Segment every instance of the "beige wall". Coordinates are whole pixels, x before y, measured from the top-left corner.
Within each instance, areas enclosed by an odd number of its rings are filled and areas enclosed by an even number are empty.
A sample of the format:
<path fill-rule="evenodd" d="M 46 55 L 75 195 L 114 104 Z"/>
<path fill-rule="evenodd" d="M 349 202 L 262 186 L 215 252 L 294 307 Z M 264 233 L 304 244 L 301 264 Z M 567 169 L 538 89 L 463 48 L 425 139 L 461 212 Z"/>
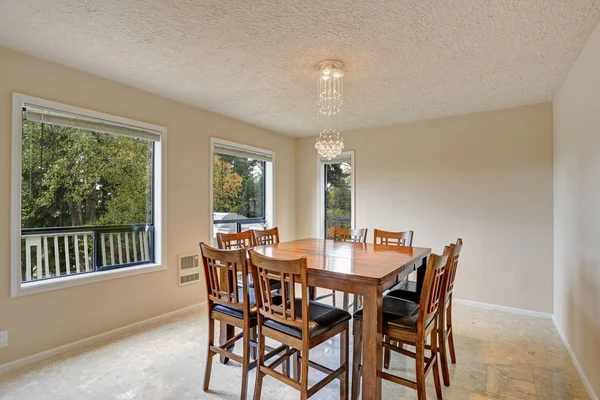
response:
<path fill-rule="evenodd" d="M 87 74 L 0 47 L 0 305 L 0 330 L 9 330 L 9 346 L 0 350 L 1 364 L 206 300 L 204 284 L 179 288 L 177 284 L 176 254 L 198 251 L 198 241 L 209 240 L 209 138 L 213 136 L 276 151 L 275 182 L 275 223 L 280 226 L 282 238 L 294 238 L 295 232 L 294 139 Z M 14 299 L 10 299 L 9 257 L 11 122 L 12 92 L 17 92 L 168 127 L 167 174 L 168 199 L 167 226 L 168 270 Z"/>
<path fill-rule="evenodd" d="M 555 145 L 554 168 L 554 216 L 555 220 L 554 253 L 555 272 L 554 283 L 554 308 L 556 323 L 563 332 L 596 396 L 600 396 L 600 256 L 598 249 L 600 240 L 600 25 L 592 35 L 554 99 L 554 141 Z"/>
<path fill-rule="evenodd" d="M 552 251 L 553 208 L 552 203 L 552 109 L 550 103 L 534 106 L 461 116 L 344 134 L 346 149 L 355 150 L 356 192 L 356 227 L 368 227 L 371 242 L 373 228 L 415 231 L 414 245 L 432 247 L 435 252 L 441 252 L 444 245 L 460 236 L 465 240 L 456 293 L 458 298 L 550 313 L 552 309 L 553 262 Z M 298 237 L 314 236 L 317 232 L 317 164 L 313 138 L 298 140 L 296 160 L 297 224 Z"/>

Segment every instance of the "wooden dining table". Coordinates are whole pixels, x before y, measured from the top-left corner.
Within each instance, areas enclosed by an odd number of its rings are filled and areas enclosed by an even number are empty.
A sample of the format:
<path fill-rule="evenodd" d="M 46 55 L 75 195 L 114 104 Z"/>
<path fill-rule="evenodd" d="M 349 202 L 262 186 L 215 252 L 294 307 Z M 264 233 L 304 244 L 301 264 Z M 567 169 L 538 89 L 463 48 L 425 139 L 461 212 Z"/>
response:
<path fill-rule="evenodd" d="M 306 257 L 308 268 L 308 282 L 310 286 L 363 295 L 363 367 L 362 390 L 363 399 L 381 399 L 381 377 L 378 371 L 382 365 L 382 294 L 399 280 L 417 270 L 417 285 L 421 286 L 424 278 L 427 257 L 432 251 L 428 248 L 407 247 L 346 242 L 310 238 L 257 247 L 253 249 L 263 255 L 276 258 L 293 258 Z M 221 340 L 227 340 L 223 336 Z"/>

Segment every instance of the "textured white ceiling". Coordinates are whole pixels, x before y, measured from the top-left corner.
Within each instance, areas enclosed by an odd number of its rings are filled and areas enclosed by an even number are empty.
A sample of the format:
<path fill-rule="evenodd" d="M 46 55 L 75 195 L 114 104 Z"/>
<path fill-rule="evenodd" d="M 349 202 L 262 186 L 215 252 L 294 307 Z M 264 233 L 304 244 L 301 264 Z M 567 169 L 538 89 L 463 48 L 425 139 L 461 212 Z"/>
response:
<path fill-rule="evenodd" d="M 301 136 L 314 134 L 317 126 L 315 69 L 319 62 L 329 59 L 340 60 L 346 69 L 345 104 L 342 128 L 348 130 L 550 101 L 600 17 L 600 0 L 457 0 L 437 1 L 415 0 L 351 0 L 347 1 L 289 0 L 254 1 L 224 0 L 0 0 L 0 44 L 104 77 L 284 133 Z"/>

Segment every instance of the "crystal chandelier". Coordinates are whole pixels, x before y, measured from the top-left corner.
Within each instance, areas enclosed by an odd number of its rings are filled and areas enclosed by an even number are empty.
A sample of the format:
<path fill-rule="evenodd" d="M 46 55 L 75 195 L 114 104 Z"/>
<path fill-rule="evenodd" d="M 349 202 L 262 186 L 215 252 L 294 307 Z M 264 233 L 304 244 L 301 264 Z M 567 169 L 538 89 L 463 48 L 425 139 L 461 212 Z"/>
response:
<path fill-rule="evenodd" d="M 344 73 L 340 62 L 332 61 L 326 61 L 319 64 L 319 68 L 317 74 L 319 97 L 317 102 L 319 117 L 319 135 L 316 141 L 315 147 L 319 155 L 329 160 L 337 156 L 343 151 L 344 147 L 343 139 L 338 129 L 338 124 L 342 106 L 343 84 Z"/>

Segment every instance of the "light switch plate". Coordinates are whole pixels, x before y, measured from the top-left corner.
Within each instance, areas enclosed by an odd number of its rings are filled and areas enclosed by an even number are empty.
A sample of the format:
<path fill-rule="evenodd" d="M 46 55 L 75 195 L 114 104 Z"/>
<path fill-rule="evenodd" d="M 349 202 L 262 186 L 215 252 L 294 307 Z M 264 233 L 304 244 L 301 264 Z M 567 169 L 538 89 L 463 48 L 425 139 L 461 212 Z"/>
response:
<path fill-rule="evenodd" d="M 8 335 L 6 330 L 2 331 L 0 331 L 0 348 L 5 347 L 8 345 Z"/>

